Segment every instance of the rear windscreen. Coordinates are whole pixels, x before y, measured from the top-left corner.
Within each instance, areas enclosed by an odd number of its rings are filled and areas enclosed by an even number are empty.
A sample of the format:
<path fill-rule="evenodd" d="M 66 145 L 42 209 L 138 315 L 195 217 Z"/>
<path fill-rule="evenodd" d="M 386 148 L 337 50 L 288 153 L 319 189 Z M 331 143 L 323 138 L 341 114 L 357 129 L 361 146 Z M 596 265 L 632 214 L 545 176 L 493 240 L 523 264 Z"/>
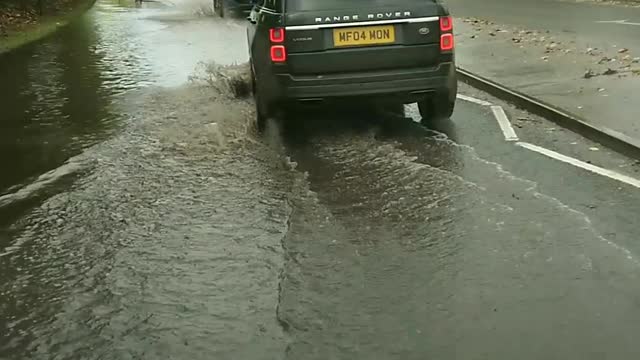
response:
<path fill-rule="evenodd" d="M 286 0 L 287 11 L 307 11 L 330 10 L 362 9 L 384 7 L 398 6 L 400 2 L 404 6 L 418 4 L 433 3 L 433 0 L 361 0 Z"/>

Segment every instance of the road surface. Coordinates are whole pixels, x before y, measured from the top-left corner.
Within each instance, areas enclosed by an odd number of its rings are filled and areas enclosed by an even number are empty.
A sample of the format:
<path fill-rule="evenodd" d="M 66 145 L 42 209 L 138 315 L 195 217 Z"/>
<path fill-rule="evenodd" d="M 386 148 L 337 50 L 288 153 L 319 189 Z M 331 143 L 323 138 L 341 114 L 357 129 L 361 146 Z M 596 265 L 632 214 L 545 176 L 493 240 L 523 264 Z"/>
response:
<path fill-rule="evenodd" d="M 346 109 L 298 110 L 286 127 L 271 121 L 264 136 L 255 136 L 249 127 L 253 109 L 251 99 L 234 99 L 224 87 L 201 85 L 209 75 L 241 68 L 198 67 L 198 63 L 243 64 L 247 59 L 242 21 L 191 16 L 191 7 L 166 7 L 156 3 L 136 10 L 102 0 L 79 23 L 47 41 L 0 59 L 2 109 L 10 109 L 2 119 L 0 266 L 0 359 L 17 359 L 633 359 L 640 351 L 636 338 L 640 325 L 640 254 L 639 233 L 640 191 L 633 181 L 638 178 L 639 164 L 466 86 L 452 120 L 429 129 L 419 125 L 415 106 L 407 107 L 405 116 L 365 104 Z M 502 107 L 520 141 L 507 141 L 495 115 L 502 112 L 483 102 Z M 531 144 L 572 158 L 564 163 L 520 145 Z M 580 168 L 581 163 L 612 171 L 603 175 Z"/>

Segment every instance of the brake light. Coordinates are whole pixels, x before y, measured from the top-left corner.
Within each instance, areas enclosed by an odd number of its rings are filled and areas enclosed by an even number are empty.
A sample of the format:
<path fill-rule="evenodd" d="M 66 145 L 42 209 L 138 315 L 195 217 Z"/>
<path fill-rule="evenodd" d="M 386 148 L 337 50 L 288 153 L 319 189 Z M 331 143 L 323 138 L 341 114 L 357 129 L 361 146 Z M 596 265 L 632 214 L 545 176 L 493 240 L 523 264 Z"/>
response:
<path fill-rule="evenodd" d="M 440 28 L 441 32 L 451 32 L 453 29 L 453 21 L 451 17 L 450 16 L 446 16 L 444 17 L 440 17 Z"/>
<path fill-rule="evenodd" d="M 270 53 L 272 62 L 279 63 L 286 62 L 287 56 L 286 50 L 285 46 L 281 45 L 272 45 Z"/>
<path fill-rule="evenodd" d="M 280 44 L 284 43 L 285 39 L 285 28 L 271 28 L 269 31 L 269 37 L 271 44 L 270 53 L 271 61 L 274 63 L 282 63 L 286 62 L 287 58 L 287 53 L 285 45 L 273 45 L 276 44 Z"/>
<path fill-rule="evenodd" d="M 447 33 L 441 35 L 440 43 L 440 47 L 441 51 L 450 51 L 454 49 L 454 38 L 453 34 L 449 33 Z"/>
<path fill-rule="evenodd" d="M 269 34 L 271 43 L 283 43 L 285 39 L 285 29 L 281 28 L 271 28 Z"/>

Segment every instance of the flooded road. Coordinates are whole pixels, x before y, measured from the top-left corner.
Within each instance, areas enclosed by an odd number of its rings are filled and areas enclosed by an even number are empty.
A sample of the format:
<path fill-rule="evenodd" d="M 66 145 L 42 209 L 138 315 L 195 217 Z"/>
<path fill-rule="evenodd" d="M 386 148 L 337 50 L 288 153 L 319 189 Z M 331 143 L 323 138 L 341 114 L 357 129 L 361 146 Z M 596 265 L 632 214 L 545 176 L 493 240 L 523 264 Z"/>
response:
<path fill-rule="evenodd" d="M 247 56 L 242 21 L 203 16 L 200 3 L 145 3 L 143 8 L 102 0 L 81 20 L 51 38 L 0 59 L 4 112 L 0 145 L 0 359 L 604 359 L 632 359 L 640 353 L 635 337 L 640 327 L 640 247 L 636 219 L 640 209 L 639 189 L 527 152 L 503 141 L 490 110 L 461 100 L 452 121 L 427 129 L 417 124 L 417 108 L 409 105 L 404 116 L 373 108 L 305 110 L 294 113 L 288 125 L 271 122 L 262 137 L 253 131 L 253 100 L 234 96 L 215 75 L 245 73 Z M 527 141 L 571 145 L 575 155 L 634 174 L 633 160 L 605 151 L 589 151 L 595 145 L 537 119 L 534 127 L 518 129 Z M 463 86 L 461 91 L 480 97 L 489 96 Z"/>
<path fill-rule="evenodd" d="M 49 39 L 0 58 L 0 105 L 3 110 L 0 137 L 0 168 L 5 169 L 0 176 L 0 206 L 19 202 L 44 190 L 51 182 L 47 173 L 60 167 L 71 157 L 110 137 L 129 121 L 130 115 L 114 109 L 130 91 L 152 85 L 161 86 L 175 86 L 186 82 L 198 63 L 216 60 L 219 64 L 244 63 L 248 57 L 244 46 L 224 46 L 225 42 L 243 44 L 244 36 L 239 22 L 212 22 L 210 17 L 199 15 L 206 6 L 197 2 L 188 2 L 176 7 L 153 2 L 140 9 L 125 1 L 99 1 L 89 13 Z M 1 196 L 14 193 L 30 185 L 25 192 L 12 196 Z M 57 178 L 68 173 L 63 169 L 60 174 L 52 174 Z"/>

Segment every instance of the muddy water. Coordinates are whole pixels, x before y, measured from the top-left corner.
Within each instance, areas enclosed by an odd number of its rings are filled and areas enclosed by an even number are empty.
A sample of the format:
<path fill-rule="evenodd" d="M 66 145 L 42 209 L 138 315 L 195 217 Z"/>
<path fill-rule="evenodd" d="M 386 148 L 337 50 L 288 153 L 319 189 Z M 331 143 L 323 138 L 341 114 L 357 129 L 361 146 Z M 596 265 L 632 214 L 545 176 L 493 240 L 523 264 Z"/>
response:
<path fill-rule="evenodd" d="M 247 102 L 212 101 L 212 90 L 189 87 L 171 90 L 151 89 L 135 95 L 144 105 L 131 104 L 135 122 L 115 138 L 92 148 L 73 160 L 91 167 L 89 174 L 74 183 L 72 190 L 52 197 L 11 228 L 13 246 L 6 249 L 0 261 L 2 280 L 2 310 L 6 317 L 3 349 L 14 358 L 48 359 L 53 354 L 60 359 L 139 358 L 256 358 L 258 354 L 274 358 L 283 352 L 280 327 L 274 316 L 278 294 L 278 281 L 282 266 L 281 242 L 287 230 L 289 173 L 283 162 L 263 145 L 245 140 L 247 128 L 241 125 L 252 108 Z M 180 106 L 199 107 L 194 113 L 174 112 Z M 211 116 L 222 111 L 227 115 Z"/>
<path fill-rule="evenodd" d="M 154 3 L 139 9 L 103 1 L 76 25 L 44 42 L 2 60 L 7 64 L 29 64 L 11 73 L 3 66 L 10 117 L 3 117 L 2 145 L 13 153 L 3 152 L 0 243 L 0 359 L 198 359 L 599 359 L 605 352 L 613 358 L 635 358 L 638 317 L 636 301 L 640 263 L 634 255 L 595 231 L 587 216 L 540 192 L 535 183 L 516 177 L 455 140 L 455 126 L 436 132 L 422 129 L 410 118 L 368 109 L 292 113 L 291 122 L 282 129 L 272 122 L 264 136 L 256 136 L 252 127 L 253 105 L 249 99 L 232 97 L 233 90 L 217 80 L 216 74 L 246 74 L 246 66 L 219 67 L 246 59 L 241 23 L 193 16 L 193 3 L 175 7 Z M 461 105 L 456 114 L 458 121 L 473 121 L 480 115 Z"/>
<path fill-rule="evenodd" d="M 0 230 L 0 359 L 257 358 L 279 359 L 285 348 L 284 335 L 275 315 L 283 257 L 281 242 L 287 230 L 290 209 L 286 195 L 290 192 L 292 173 L 281 150 L 258 141 L 251 125 L 253 106 L 249 100 L 234 99 L 230 88 L 216 82 L 216 75 L 246 73 L 245 67 L 221 68 L 225 64 L 246 62 L 241 23 L 196 15 L 202 4 L 192 3 L 169 6 L 154 2 L 137 9 L 118 2 L 99 1 L 94 9 L 76 23 L 48 40 L 0 59 L 2 107 L 0 208 L 3 226 Z"/>
<path fill-rule="evenodd" d="M 51 185 L 76 172 L 74 167 L 64 168 L 66 160 L 114 135 L 131 117 L 113 107 L 129 96 L 129 91 L 151 85 L 175 86 L 186 82 L 198 63 L 202 61 L 226 64 L 245 62 L 247 57 L 241 21 L 216 21 L 211 17 L 199 15 L 209 2 L 179 2 L 171 6 L 169 2 L 148 2 L 141 8 L 134 8 L 131 1 L 104 0 L 98 2 L 92 10 L 70 26 L 42 42 L 0 57 L 0 107 L 2 111 L 0 119 L 0 207 L 12 206 L 11 214 L 34 205 L 27 200 L 60 191 Z"/>

